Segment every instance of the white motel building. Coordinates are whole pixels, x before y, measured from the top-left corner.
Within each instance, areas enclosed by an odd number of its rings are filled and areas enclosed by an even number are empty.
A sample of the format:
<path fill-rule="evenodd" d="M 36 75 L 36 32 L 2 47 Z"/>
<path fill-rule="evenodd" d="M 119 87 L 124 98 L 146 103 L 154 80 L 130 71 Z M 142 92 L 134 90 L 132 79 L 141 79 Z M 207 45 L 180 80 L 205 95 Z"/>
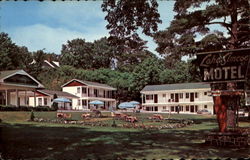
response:
<path fill-rule="evenodd" d="M 142 102 L 142 107 L 144 111 L 159 112 L 174 112 L 174 113 L 178 112 L 178 107 L 179 109 L 179 113 L 197 113 L 197 111 L 204 109 L 208 110 L 211 114 L 214 114 L 213 104 L 213 100 L 212 96 L 209 96 L 209 92 L 211 91 L 210 85 L 209 84 L 199 83 L 181 83 L 179 84 L 175 84 L 153 85 L 148 85 L 143 88 L 141 92 Z"/>
<path fill-rule="evenodd" d="M 116 107 L 116 101 L 115 96 L 116 88 L 114 88 L 106 84 L 103 84 L 95 82 L 85 81 L 76 79 L 72 79 L 66 83 L 61 86 L 62 87 L 62 91 L 70 94 L 79 97 L 78 99 L 73 99 L 72 104 L 72 109 L 81 110 L 89 110 L 95 108 L 101 108 L 107 110 L 111 107 L 114 108 Z M 94 106 L 88 103 L 95 100 L 98 100 L 104 102 L 104 103 L 105 104 L 101 105 Z"/>

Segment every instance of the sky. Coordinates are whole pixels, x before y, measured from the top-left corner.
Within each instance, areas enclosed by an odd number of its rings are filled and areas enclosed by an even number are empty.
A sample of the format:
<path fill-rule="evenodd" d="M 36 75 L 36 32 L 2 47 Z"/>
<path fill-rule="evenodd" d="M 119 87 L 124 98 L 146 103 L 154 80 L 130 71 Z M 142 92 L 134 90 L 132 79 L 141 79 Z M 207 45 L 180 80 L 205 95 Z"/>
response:
<path fill-rule="evenodd" d="M 30 1 L 26 2 L 22 1 L 18 2 L 11 2 L 8 1 L 4 2 L 0 2 L 0 31 L 8 33 L 13 42 L 20 46 L 27 46 L 29 51 L 35 51 L 43 49 L 47 52 L 60 54 L 62 46 L 62 44 L 66 44 L 68 40 L 71 40 L 77 38 L 82 38 L 89 42 L 92 42 L 105 36 L 109 36 L 108 31 L 105 27 L 107 23 L 104 18 L 106 13 L 102 12 L 101 5 L 103 1 L 80 1 L 82 2 L 74 1 L 54 2 L 52 1 L 48 2 Z M 173 11 L 174 1 L 159 1 L 159 7 L 158 9 L 163 23 L 158 26 L 159 30 L 162 30 L 168 27 L 175 14 Z M 155 49 L 157 46 L 150 37 L 141 34 L 141 38 L 148 41 L 147 46 L 150 51 L 158 55 Z"/>

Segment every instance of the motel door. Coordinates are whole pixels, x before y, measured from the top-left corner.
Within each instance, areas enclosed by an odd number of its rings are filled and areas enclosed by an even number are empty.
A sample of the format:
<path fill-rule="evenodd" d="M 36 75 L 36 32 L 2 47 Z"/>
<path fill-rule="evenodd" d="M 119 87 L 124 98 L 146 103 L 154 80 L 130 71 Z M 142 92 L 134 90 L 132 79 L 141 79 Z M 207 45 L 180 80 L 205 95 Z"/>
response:
<path fill-rule="evenodd" d="M 190 102 L 194 102 L 194 93 L 190 93 Z"/>
<path fill-rule="evenodd" d="M 194 112 L 194 106 L 192 104 L 190 107 L 190 112 Z"/>
<path fill-rule="evenodd" d="M 158 103 L 158 95 L 156 93 L 154 96 L 154 103 Z"/>
<path fill-rule="evenodd" d="M 175 95 L 175 102 L 179 102 L 179 97 L 177 92 Z"/>

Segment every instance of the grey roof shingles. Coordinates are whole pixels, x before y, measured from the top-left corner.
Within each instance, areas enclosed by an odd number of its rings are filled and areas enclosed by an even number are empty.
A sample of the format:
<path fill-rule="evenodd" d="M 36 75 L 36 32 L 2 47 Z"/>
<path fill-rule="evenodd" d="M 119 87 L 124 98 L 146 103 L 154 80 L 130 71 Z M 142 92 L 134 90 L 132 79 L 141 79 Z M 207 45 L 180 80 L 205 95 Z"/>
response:
<path fill-rule="evenodd" d="M 177 84 L 171 84 L 155 85 L 148 85 L 144 87 L 141 91 L 143 92 L 144 91 L 158 91 L 171 90 L 188 89 L 195 89 L 210 88 L 210 85 L 209 84 L 201 83 L 181 83 Z"/>
<path fill-rule="evenodd" d="M 36 90 L 39 92 L 49 95 L 53 96 L 55 94 L 59 97 L 67 97 L 76 98 L 80 98 L 72 94 L 65 92 L 60 91 L 56 91 L 43 89 L 41 90 Z"/>
<path fill-rule="evenodd" d="M 17 72 L 21 70 L 7 70 L 5 71 L 0 71 L 0 79 L 2 79 Z"/>

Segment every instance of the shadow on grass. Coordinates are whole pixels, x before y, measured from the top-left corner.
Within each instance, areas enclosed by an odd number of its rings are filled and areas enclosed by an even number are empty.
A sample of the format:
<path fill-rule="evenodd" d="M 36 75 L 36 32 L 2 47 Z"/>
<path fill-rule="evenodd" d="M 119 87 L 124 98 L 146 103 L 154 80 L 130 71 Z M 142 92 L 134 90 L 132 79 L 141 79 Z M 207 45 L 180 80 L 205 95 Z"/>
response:
<path fill-rule="evenodd" d="M 222 148 L 218 148 L 204 145 L 204 134 L 209 130 L 201 130 L 197 131 L 187 130 L 168 130 L 163 132 L 159 131 L 147 131 L 131 132 L 117 131 L 111 132 L 99 131 L 95 131 L 84 128 L 70 127 L 39 127 L 31 125 L 15 124 L 16 125 L 4 124 L 0 124 L 0 152 L 4 159 L 33 159 L 37 158 L 54 159 L 107 159 L 130 158 L 144 158 L 148 159 L 177 158 L 228 158 L 249 157 L 249 148 L 243 149 L 235 149 L 232 153 L 232 149 Z"/>

